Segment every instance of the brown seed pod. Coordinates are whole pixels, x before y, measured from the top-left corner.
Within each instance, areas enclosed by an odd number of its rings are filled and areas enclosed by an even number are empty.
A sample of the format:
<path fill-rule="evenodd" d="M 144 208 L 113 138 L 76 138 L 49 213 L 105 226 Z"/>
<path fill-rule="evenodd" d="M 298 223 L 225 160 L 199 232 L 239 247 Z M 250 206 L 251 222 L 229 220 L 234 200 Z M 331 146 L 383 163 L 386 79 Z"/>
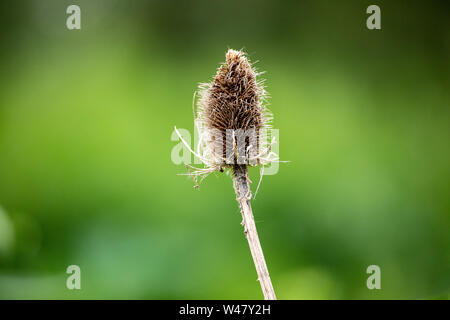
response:
<path fill-rule="evenodd" d="M 219 68 L 213 81 L 203 93 L 200 102 L 200 106 L 203 113 L 203 118 L 209 128 L 213 128 L 225 132 L 226 129 L 239 129 L 246 130 L 252 128 L 259 128 L 263 126 L 264 122 L 261 103 L 264 90 L 256 81 L 256 73 L 242 52 L 233 50 L 229 50 L 226 55 L 226 63 Z"/>
<path fill-rule="evenodd" d="M 226 54 L 226 62 L 218 70 L 212 82 L 200 85 L 200 98 L 198 104 L 198 125 L 203 135 L 205 146 L 206 156 L 213 159 L 214 163 L 222 167 L 232 165 L 237 163 L 241 164 L 254 165 L 260 164 L 258 156 L 261 145 L 261 129 L 268 126 L 268 113 L 265 107 L 265 91 L 261 81 L 257 80 L 258 73 L 253 68 L 243 52 L 230 49 Z"/>
<path fill-rule="evenodd" d="M 197 168 L 190 166 L 194 170 L 190 174 L 204 177 L 208 174 L 217 170 L 223 172 L 225 168 L 231 168 L 237 165 L 261 165 L 261 171 L 266 164 L 278 161 L 278 156 L 271 150 L 274 140 L 268 141 L 266 136 L 272 117 L 266 106 L 266 94 L 260 74 L 254 68 L 243 52 L 230 49 L 226 54 L 226 61 L 219 68 L 212 82 L 200 84 L 198 92 L 197 112 L 194 116 L 195 126 L 198 131 L 199 140 L 194 152 L 175 128 L 178 135 L 188 149 L 204 164 L 206 168 Z"/>

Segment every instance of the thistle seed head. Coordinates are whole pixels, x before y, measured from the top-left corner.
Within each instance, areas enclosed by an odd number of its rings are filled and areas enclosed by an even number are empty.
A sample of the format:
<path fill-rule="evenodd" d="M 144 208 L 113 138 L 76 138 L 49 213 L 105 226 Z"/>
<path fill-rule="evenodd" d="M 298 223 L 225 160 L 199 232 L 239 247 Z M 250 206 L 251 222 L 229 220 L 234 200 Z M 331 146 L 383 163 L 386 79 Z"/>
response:
<path fill-rule="evenodd" d="M 206 159 L 210 159 L 214 166 L 223 167 L 239 164 L 255 165 L 260 164 L 258 156 L 261 145 L 261 128 L 268 127 L 269 117 L 265 105 L 265 91 L 261 81 L 256 79 L 260 74 L 256 72 L 243 52 L 230 49 L 226 54 L 226 62 L 220 66 L 212 82 L 200 85 L 200 98 L 198 102 L 198 113 L 196 122 L 201 134 L 203 154 Z"/>
<path fill-rule="evenodd" d="M 203 118 L 208 128 L 217 129 L 224 132 L 228 129 L 239 129 L 246 130 L 252 128 L 258 129 L 262 127 L 264 123 L 263 113 L 261 103 L 263 99 L 264 90 L 256 81 L 256 73 L 242 52 L 233 50 L 229 50 L 226 55 L 226 63 L 219 68 L 213 81 L 202 96 L 200 103 L 203 110 Z"/>

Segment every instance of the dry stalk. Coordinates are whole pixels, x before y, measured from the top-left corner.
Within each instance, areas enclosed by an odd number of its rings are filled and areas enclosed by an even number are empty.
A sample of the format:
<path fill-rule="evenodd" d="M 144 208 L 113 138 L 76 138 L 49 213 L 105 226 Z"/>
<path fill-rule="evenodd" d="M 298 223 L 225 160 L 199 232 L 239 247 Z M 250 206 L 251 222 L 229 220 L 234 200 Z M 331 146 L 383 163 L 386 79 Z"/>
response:
<path fill-rule="evenodd" d="M 258 277 L 265 300 L 276 300 L 276 296 L 272 284 L 259 239 L 250 202 L 251 192 L 249 185 L 248 173 L 246 165 L 236 165 L 233 169 L 234 175 L 234 187 L 242 216 L 242 224 L 244 228 L 244 233 L 248 241 L 252 257 L 254 262 Z"/>

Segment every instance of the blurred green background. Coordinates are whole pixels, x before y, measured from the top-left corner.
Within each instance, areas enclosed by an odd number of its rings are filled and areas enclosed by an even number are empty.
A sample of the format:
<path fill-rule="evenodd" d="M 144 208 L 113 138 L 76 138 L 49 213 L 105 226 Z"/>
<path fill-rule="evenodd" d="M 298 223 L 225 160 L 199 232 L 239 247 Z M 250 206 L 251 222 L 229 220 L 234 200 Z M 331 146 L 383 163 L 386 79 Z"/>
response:
<path fill-rule="evenodd" d="M 191 99 L 198 83 L 210 80 L 228 48 L 244 49 L 260 70 L 265 70 L 275 128 L 280 129 L 280 157 L 287 161 L 276 175 L 265 177 L 253 206 L 259 234 L 277 295 L 282 299 L 427 299 L 448 297 L 450 285 L 450 224 L 449 71 L 450 35 L 448 2 L 418 1 L 161 1 L 38 0 L 34 1 L 3 1 L 0 10 L 0 298 L 63 299 L 262 299 L 250 253 L 240 224 L 241 220 L 230 177 L 219 173 L 211 175 L 194 191 L 191 178 L 177 175 L 186 171 L 184 166 L 171 163 L 170 152 L 177 142 L 169 140 L 174 126 L 193 130 Z M 372 3 L 381 6 L 382 31 L 366 29 L 366 7 Z M 81 6 L 81 30 L 68 31 L 66 27 L 66 9 L 71 3 Z M 66 290 L 66 267 L 73 264 L 81 266 L 81 290 Z M 366 268 L 373 263 L 381 267 L 381 290 L 366 289 Z M 258 180 L 258 171 L 251 171 L 253 181 Z"/>

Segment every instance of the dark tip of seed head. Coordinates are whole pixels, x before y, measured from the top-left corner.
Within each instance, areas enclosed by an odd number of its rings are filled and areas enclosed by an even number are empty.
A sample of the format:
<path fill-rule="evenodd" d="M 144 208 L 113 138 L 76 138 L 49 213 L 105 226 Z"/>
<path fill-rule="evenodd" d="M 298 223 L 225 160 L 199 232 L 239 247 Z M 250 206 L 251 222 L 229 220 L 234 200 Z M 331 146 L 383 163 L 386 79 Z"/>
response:
<path fill-rule="evenodd" d="M 208 86 L 207 91 L 203 93 L 203 97 L 201 102 L 203 111 L 203 118 L 207 127 L 225 132 L 228 129 L 240 129 L 244 130 L 253 129 L 259 130 L 264 124 L 264 118 L 261 104 L 264 91 L 262 87 L 256 82 L 256 73 L 242 51 L 229 50 L 226 54 L 226 62 L 219 69 L 212 83 Z"/>

